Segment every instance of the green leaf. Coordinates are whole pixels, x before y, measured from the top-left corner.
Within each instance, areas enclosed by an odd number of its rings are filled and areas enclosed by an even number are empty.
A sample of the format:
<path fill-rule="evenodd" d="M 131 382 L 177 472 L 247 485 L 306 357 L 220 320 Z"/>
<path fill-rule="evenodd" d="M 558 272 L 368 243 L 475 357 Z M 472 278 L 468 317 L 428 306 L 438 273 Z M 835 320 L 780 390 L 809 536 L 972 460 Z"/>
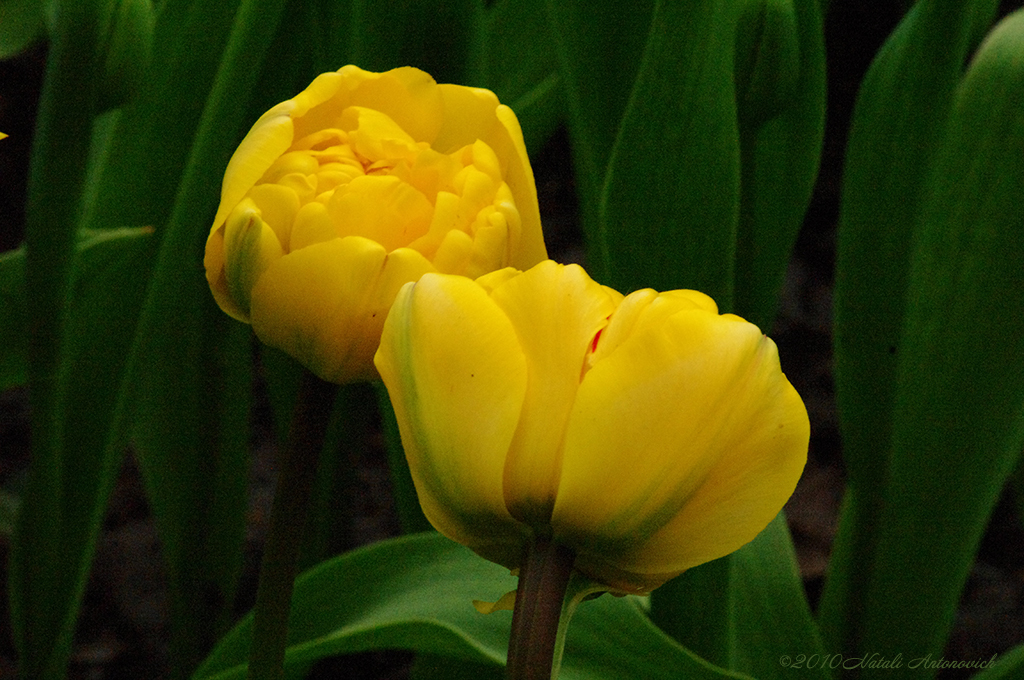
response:
<path fill-rule="evenodd" d="M 974 680 L 1012 680 L 1020 677 L 1024 667 L 1024 645 L 1019 645 L 999 656 L 992 666 L 972 676 Z"/>
<path fill-rule="evenodd" d="M 875 542 L 889 470 L 893 412 L 904 319 L 911 244 L 921 208 L 924 185 L 952 105 L 955 89 L 978 28 L 990 22 L 996 3 L 992 0 L 946 0 L 916 3 L 878 54 L 863 82 L 854 112 L 847 149 L 838 233 L 834 317 L 836 391 L 849 484 L 820 611 L 823 632 L 829 651 L 852 653 L 857 649 L 860 625 L 857 612 L 873 570 L 865 556 L 876 554 Z"/>
<path fill-rule="evenodd" d="M 794 659 L 824 654 L 821 638 L 806 598 L 784 512 L 780 513 L 754 541 L 732 554 L 731 607 L 734 644 L 730 667 L 763 680 L 790 680 L 794 670 L 781 665 L 779 659 L 783 654 Z M 800 677 L 830 678 L 829 670 L 819 667 L 808 667 Z"/>
<path fill-rule="evenodd" d="M 546 0 L 548 29 L 555 47 L 567 114 L 583 224 L 588 242 L 588 269 L 596 279 L 608 284 L 609 252 L 598 210 L 603 185 L 613 146 L 634 85 L 651 22 L 654 0 L 645 0 L 625 4 L 614 0 Z"/>
<path fill-rule="evenodd" d="M 153 51 L 144 86 L 118 116 L 103 168 L 97 177 L 98 187 L 93 205 L 85 217 L 86 226 L 101 227 L 129 224 L 163 225 L 167 223 L 198 124 L 238 7 L 238 0 L 215 2 L 193 2 L 189 0 L 163 0 L 156 15 L 153 38 Z M 243 121 L 237 120 L 236 127 L 222 133 L 238 141 L 244 132 Z M 162 239 L 167 230 L 157 230 L 157 240 Z M 244 111 L 246 99 L 234 105 Z"/>
<path fill-rule="evenodd" d="M 753 91 L 748 89 L 748 101 L 740 101 L 741 191 L 736 254 L 734 311 L 767 331 L 772 326 L 791 253 L 809 203 L 818 169 L 824 130 L 825 86 L 825 64 L 822 21 L 817 0 L 765 1 L 765 13 L 777 17 L 764 22 L 779 27 L 780 36 L 767 35 L 767 30 L 762 30 L 757 60 L 770 64 L 761 67 L 760 86 L 764 92 L 755 101 L 750 101 Z M 790 65 L 787 52 L 774 44 L 795 42 L 796 63 Z M 778 97 L 775 90 L 791 92 L 789 98 Z M 763 71 L 781 70 L 769 79 Z M 791 23 L 794 36 L 785 35 Z M 744 110 L 755 107 L 756 113 Z"/>
<path fill-rule="evenodd" d="M 165 231 L 129 363 L 123 403 L 164 550 L 169 577 L 174 675 L 182 677 L 193 669 L 223 629 L 240 572 L 245 513 L 248 460 L 251 345 L 249 328 L 229 319 L 215 306 L 202 273 L 201 258 L 224 167 L 234 147 L 247 107 L 237 105 L 250 99 L 263 57 L 274 36 L 285 0 L 245 0 L 239 8 L 198 127 Z"/>
<path fill-rule="evenodd" d="M 495 667 L 504 663 L 511 617 L 510 611 L 481 616 L 471 605 L 472 598 L 494 600 L 515 587 L 515 580 L 505 569 L 485 561 L 468 550 L 433 532 L 381 542 L 328 561 L 299 577 L 296 585 L 290 622 L 290 644 L 286 658 L 286 669 L 295 670 L 326 656 L 370 650 L 404 648 Z M 747 677 L 718 670 L 672 642 L 649 622 L 636 599 L 604 596 L 581 605 L 571 623 L 561 675 L 562 680 L 612 680 L 641 677 L 652 680 L 732 678 Z M 223 640 L 194 676 L 194 680 L 244 678 L 252 617 L 248 617 Z"/>
<path fill-rule="evenodd" d="M 1024 215 L 1020 210 L 1024 179 L 1024 9 L 1001 21 L 985 40 L 955 92 L 947 124 L 937 132 L 937 151 L 925 183 L 908 276 L 906 312 L 899 349 L 892 431 L 892 457 L 870 580 L 863 606 L 862 649 L 887 653 L 901 651 L 907 656 L 940 655 L 955 615 L 956 607 L 989 516 L 1024 446 L 1024 359 L 1019 342 L 1024 332 Z M 929 669 L 918 669 L 917 678 L 933 675 Z"/>
<path fill-rule="evenodd" d="M 99 72 L 94 53 L 99 40 L 100 2 L 58 2 L 41 97 L 28 181 L 24 271 L 27 329 L 27 376 L 30 387 L 32 458 L 12 546 L 10 569 L 12 625 L 22 676 L 29 679 L 62 675 L 70 652 L 70 635 L 80 594 L 76 554 L 72 552 L 70 569 L 61 561 L 66 511 L 83 512 L 64 504 L 68 492 L 73 494 L 74 480 L 65 475 L 65 429 L 74 436 L 65 418 L 67 322 L 79 220 Z"/>
<path fill-rule="evenodd" d="M 544 16 L 545 9 L 543 0 L 501 0 L 487 9 L 483 19 L 481 56 L 476 60 L 477 71 L 471 84 L 489 88 L 496 93 L 500 100 L 511 107 L 520 121 L 528 149 L 536 153 L 555 130 L 563 114 L 563 104 L 554 43 L 549 34 L 547 24 L 537 19 Z"/>
<path fill-rule="evenodd" d="M 0 0 L 0 16 L 4 17 L 0 24 L 0 60 L 8 59 L 27 49 L 36 40 L 43 37 L 45 31 L 44 16 L 44 5 L 43 0 Z"/>
<path fill-rule="evenodd" d="M 603 282 L 623 292 L 649 286 L 658 290 L 693 288 L 711 295 L 724 311 L 732 308 L 734 254 L 739 202 L 739 143 L 732 76 L 735 8 L 727 2 L 658 0 L 637 78 L 615 140 L 601 196 L 600 218 L 608 248 L 609 271 Z"/>

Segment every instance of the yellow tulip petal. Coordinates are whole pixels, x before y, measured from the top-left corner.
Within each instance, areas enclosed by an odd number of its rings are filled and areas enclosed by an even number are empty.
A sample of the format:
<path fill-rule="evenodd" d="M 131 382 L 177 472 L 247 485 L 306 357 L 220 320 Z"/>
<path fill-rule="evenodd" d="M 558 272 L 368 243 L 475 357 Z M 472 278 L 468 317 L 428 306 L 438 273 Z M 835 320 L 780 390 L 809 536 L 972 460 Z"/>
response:
<path fill-rule="evenodd" d="M 434 80 L 426 73 L 415 68 L 405 67 L 382 73 L 372 73 L 348 64 L 336 73 L 340 81 L 340 88 L 329 100 L 310 110 L 296 125 L 296 139 L 325 128 L 336 127 L 344 110 L 353 104 L 380 111 L 388 115 L 407 133 L 416 140 L 430 142 L 437 136 L 443 114 L 443 104 Z"/>
<path fill-rule="evenodd" d="M 513 611 L 515 605 L 517 590 L 507 592 L 494 602 L 490 602 L 478 600 L 473 600 L 472 604 L 477 611 L 482 614 L 490 614 L 496 611 Z"/>
<path fill-rule="evenodd" d="M 575 265 L 565 266 L 546 261 L 519 276 L 510 278 L 492 291 L 491 297 L 509 318 L 526 359 L 528 368 L 527 391 L 518 427 L 507 456 L 504 489 L 507 506 L 514 517 L 534 527 L 547 525 L 558 488 L 561 465 L 562 438 L 579 383 L 580 373 L 591 340 L 606 323 L 618 300 Z"/>
<path fill-rule="evenodd" d="M 385 113 L 361 106 L 352 106 L 345 110 L 341 119 L 341 127 L 348 132 L 349 142 L 358 154 L 371 161 L 405 157 L 416 152 L 416 141 Z"/>
<path fill-rule="evenodd" d="M 228 215 L 262 176 L 288 148 L 292 141 L 294 128 L 291 119 L 286 113 L 269 117 L 265 115 L 253 127 L 242 141 L 230 160 L 226 169 L 221 192 L 221 200 L 213 223 L 215 228 L 222 224 Z"/>
<path fill-rule="evenodd" d="M 478 140 L 486 144 L 502 163 L 503 178 L 510 188 L 522 221 L 522 231 L 511 244 L 514 259 L 509 264 L 523 271 L 547 258 L 540 218 L 534 178 L 519 122 L 514 113 L 508 106 L 499 104 L 493 94 L 488 91 L 451 85 L 439 85 L 438 90 L 443 94 L 446 117 L 445 124 L 434 144 L 436 149 L 443 151 L 447 148 L 453 151 Z"/>
<path fill-rule="evenodd" d="M 289 251 L 295 251 L 314 244 L 332 240 L 340 236 L 337 225 L 333 222 L 326 206 L 318 202 L 311 202 L 301 207 L 296 216 L 290 235 Z"/>
<path fill-rule="evenodd" d="M 388 266 L 389 256 L 379 244 L 359 237 L 348 237 L 315 244 L 285 255 L 266 271 L 252 291 L 251 320 L 255 332 L 261 340 L 290 354 L 323 379 L 334 382 L 375 378 L 372 361 L 387 308 L 378 299 L 383 285 L 398 289 L 393 280 L 399 272 L 410 280 L 430 269 L 429 263 L 415 253 L 403 252 L 394 259 L 400 266 Z"/>
<path fill-rule="evenodd" d="M 394 176 L 363 176 L 353 179 L 347 186 L 336 189 L 327 207 L 332 220 L 339 230 L 341 236 L 360 236 L 376 241 L 389 251 L 405 246 L 428 231 L 434 207 L 414 188 Z"/>
<path fill-rule="evenodd" d="M 263 220 L 260 210 L 251 199 L 244 199 L 228 217 L 223 231 L 224 273 L 227 289 L 232 299 L 243 314 L 248 314 L 250 307 L 250 292 L 267 268 L 284 255 L 281 246 L 272 228 Z"/>
<path fill-rule="evenodd" d="M 500 104 L 496 95 L 488 89 L 466 87 L 448 84 L 439 84 L 437 88 L 443 101 L 445 119 L 432 146 L 442 153 L 451 153 L 482 139 L 486 144 L 499 133 L 495 130 L 501 125 L 495 113 Z"/>
<path fill-rule="evenodd" d="M 293 224 L 300 207 L 300 199 L 294 190 L 281 184 L 261 184 L 252 188 L 249 193 L 249 197 L 259 209 L 265 223 L 274 231 L 280 244 L 289 244 Z"/>
<path fill-rule="evenodd" d="M 502 489 L 505 454 L 514 434 L 526 390 L 527 375 L 526 362 L 510 321 L 479 285 L 463 277 L 426 274 L 416 284 L 403 287 L 387 318 L 375 362 L 392 400 L 413 479 L 426 516 L 439 531 L 493 560 L 515 568 L 526 532 L 506 511 Z"/>
<path fill-rule="evenodd" d="M 249 323 L 249 315 L 233 300 L 229 290 L 225 270 L 224 230 L 223 226 L 213 231 L 209 236 L 205 247 L 204 262 L 206 277 L 215 300 L 221 309 L 231 317 L 245 323 Z"/>
<path fill-rule="evenodd" d="M 780 371 L 775 347 L 756 327 L 736 317 L 694 310 L 675 313 L 658 328 L 649 328 L 633 336 L 591 368 L 580 387 L 566 437 L 562 479 L 552 521 L 557 535 L 587 554 L 583 562 L 606 563 L 623 570 L 650 573 L 674 573 L 731 552 L 750 540 L 771 520 L 794 489 L 805 459 L 808 429 L 804 407 Z M 721 505 L 708 504 L 715 497 Z"/>
<path fill-rule="evenodd" d="M 708 296 L 697 291 L 687 290 L 677 290 L 659 293 L 651 289 L 644 289 L 633 292 L 625 298 L 616 310 L 609 325 L 603 332 L 598 345 L 590 358 L 591 365 L 618 348 L 620 344 L 636 333 L 641 332 L 647 328 L 655 328 L 663 324 L 670 316 L 685 310 L 704 310 L 716 315 L 718 311 L 716 303 Z"/>

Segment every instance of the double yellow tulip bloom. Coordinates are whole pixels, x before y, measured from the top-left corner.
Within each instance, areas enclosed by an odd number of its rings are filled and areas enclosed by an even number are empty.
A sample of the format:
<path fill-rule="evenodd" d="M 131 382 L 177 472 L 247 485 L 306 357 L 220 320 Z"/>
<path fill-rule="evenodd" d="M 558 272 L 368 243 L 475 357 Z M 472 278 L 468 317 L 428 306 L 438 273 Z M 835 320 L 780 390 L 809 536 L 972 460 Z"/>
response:
<path fill-rule="evenodd" d="M 377 377 L 372 361 L 385 317 L 400 286 L 430 271 L 474 277 L 507 266 L 528 267 L 546 258 L 531 167 L 516 116 L 488 90 L 436 83 L 428 74 L 410 67 L 375 74 L 347 65 L 336 72 L 322 74 L 301 94 L 272 108 L 256 122 L 231 159 L 223 181 L 221 200 L 206 246 L 205 263 L 208 282 L 219 306 L 234 318 L 251 324 L 260 340 L 288 352 L 323 379 L 340 383 Z"/>
<path fill-rule="evenodd" d="M 426 516 L 439 531 L 504 567 L 518 568 L 527 544 L 536 537 L 550 538 L 576 551 L 576 569 L 616 592 L 645 593 L 689 568 L 730 553 L 754 538 L 778 513 L 795 488 L 806 460 L 810 425 L 802 401 L 781 371 L 776 346 L 757 327 L 733 315 L 720 315 L 712 299 L 695 291 L 638 291 L 626 296 L 592 281 L 580 267 L 546 261 L 525 272 L 505 268 L 477 279 L 430 274 L 402 288 L 385 324 L 375 362 L 394 406 L 412 475 Z"/>

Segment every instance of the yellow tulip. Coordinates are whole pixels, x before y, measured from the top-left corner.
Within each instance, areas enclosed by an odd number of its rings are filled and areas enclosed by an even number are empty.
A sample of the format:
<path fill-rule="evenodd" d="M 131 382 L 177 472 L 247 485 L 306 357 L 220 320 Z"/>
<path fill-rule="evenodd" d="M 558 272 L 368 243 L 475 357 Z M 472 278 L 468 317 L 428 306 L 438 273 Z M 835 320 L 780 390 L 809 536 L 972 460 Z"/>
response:
<path fill-rule="evenodd" d="M 375 361 L 393 402 L 413 479 L 425 515 L 440 532 L 509 569 L 519 567 L 526 545 L 535 538 L 551 539 L 576 551 L 575 568 L 615 592 L 645 593 L 687 569 L 725 555 L 748 543 L 775 517 L 794 490 L 806 460 L 810 425 L 802 401 L 780 369 L 776 345 L 753 325 L 734 315 L 720 315 L 713 300 L 698 292 L 641 290 L 625 296 L 592 281 L 580 267 L 546 261 L 523 273 L 508 268 L 476 279 L 432 274 L 402 288 L 386 322 Z"/>
<path fill-rule="evenodd" d="M 517 118 L 488 90 L 435 83 L 428 74 L 410 67 L 375 74 L 347 65 L 336 72 L 322 74 L 301 94 L 272 108 L 255 123 L 227 165 L 219 207 L 206 245 L 205 264 L 208 282 L 219 306 L 234 318 L 251 324 L 260 340 L 288 352 L 323 379 L 338 383 L 377 377 L 372 361 L 386 314 L 400 287 L 430 271 L 476 277 L 506 266 L 528 267 L 546 258 L 533 177 Z"/>

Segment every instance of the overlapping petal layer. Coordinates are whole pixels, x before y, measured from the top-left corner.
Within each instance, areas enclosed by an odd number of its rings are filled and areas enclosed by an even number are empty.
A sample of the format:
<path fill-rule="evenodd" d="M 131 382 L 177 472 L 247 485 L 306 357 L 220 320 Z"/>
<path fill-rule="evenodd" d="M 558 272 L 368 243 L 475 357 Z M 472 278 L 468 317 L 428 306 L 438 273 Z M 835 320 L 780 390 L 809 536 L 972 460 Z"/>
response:
<path fill-rule="evenodd" d="M 725 555 L 753 539 L 775 516 L 794 489 L 806 459 L 809 426 L 802 402 L 781 371 L 775 345 L 754 326 L 733 315 L 720 315 L 712 299 L 694 291 L 638 291 L 626 297 L 593 282 L 580 267 L 544 262 L 524 273 L 502 269 L 472 283 L 464 279 L 432 275 L 405 289 L 387 322 L 376 361 L 394 403 L 413 476 L 427 515 L 439 530 L 493 560 L 514 568 L 530 535 L 550 536 L 576 550 L 578 570 L 620 592 L 646 592 L 690 567 Z"/>
<path fill-rule="evenodd" d="M 272 108 L 255 123 L 226 168 L 221 200 L 207 244 L 205 266 L 214 297 L 227 314 L 252 325 L 260 339 L 293 355 L 323 378 L 336 382 L 375 377 L 371 356 L 387 307 L 382 301 L 413 277 L 430 270 L 476 277 L 504 266 L 528 267 L 546 258 L 532 173 L 516 117 L 489 90 L 437 84 L 426 73 L 409 67 L 375 74 L 348 65 L 337 72 L 322 74 L 301 94 Z M 313 267 L 346 268 L 333 273 L 307 271 Z M 369 241 L 380 248 L 348 241 L 353 238 Z"/>

